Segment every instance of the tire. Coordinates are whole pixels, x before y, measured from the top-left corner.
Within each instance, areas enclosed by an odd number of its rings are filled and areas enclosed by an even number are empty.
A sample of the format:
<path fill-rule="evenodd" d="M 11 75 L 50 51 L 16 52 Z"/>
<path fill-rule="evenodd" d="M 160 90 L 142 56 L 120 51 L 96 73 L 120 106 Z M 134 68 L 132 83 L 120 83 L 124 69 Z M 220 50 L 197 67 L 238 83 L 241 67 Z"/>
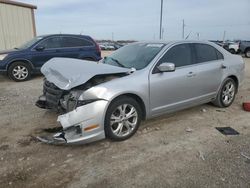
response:
<path fill-rule="evenodd" d="M 12 63 L 8 69 L 8 76 L 13 80 L 17 82 L 26 81 L 30 79 L 31 75 L 31 68 L 29 64 L 24 62 L 16 62 Z M 19 70 L 19 74 L 18 72 Z"/>
<path fill-rule="evenodd" d="M 232 54 L 236 54 L 236 51 L 233 49 L 229 49 L 229 52 Z"/>
<path fill-rule="evenodd" d="M 224 82 L 220 90 L 217 95 L 216 99 L 212 103 L 216 106 L 221 108 L 225 108 L 230 106 L 233 102 L 235 98 L 237 91 L 237 87 L 238 87 L 234 80 L 231 78 L 227 78 Z"/>
<path fill-rule="evenodd" d="M 248 58 L 250 58 L 250 49 L 247 49 L 245 52 L 245 56 Z"/>
<path fill-rule="evenodd" d="M 142 111 L 140 106 L 137 101 L 130 97 L 121 97 L 116 99 L 109 105 L 105 117 L 105 126 L 104 128 L 106 137 L 114 141 L 121 141 L 125 140 L 129 138 L 135 134 L 141 122 L 142 116 Z M 133 112 L 130 118 L 127 118 L 126 115 L 129 115 L 129 112 Z M 112 120 L 113 118 L 113 122 L 112 124 Z M 124 112 L 124 114 L 121 113 Z"/>

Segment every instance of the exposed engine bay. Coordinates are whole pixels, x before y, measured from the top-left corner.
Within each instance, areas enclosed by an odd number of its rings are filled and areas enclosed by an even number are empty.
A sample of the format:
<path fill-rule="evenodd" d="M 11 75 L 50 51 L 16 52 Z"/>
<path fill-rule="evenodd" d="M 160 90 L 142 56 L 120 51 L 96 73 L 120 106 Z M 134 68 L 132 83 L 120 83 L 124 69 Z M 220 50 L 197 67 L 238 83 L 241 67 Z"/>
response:
<path fill-rule="evenodd" d="M 85 91 L 97 85 L 128 75 L 128 73 L 116 73 L 118 74 L 98 75 L 95 76 L 85 83 L 70 90 L 63 90 L 61 89 L 51 82 L 49 82 L 45 77 L 43 87 L 43 94 L 36 103 L 36 107 L 37 106 L 44 109 L 49 109 L 57 112 L 63 115 L 59 115 L 57 121 L 62 125 L 61 129 L 60 127 L 53 128 L 57 131 L 51 133 L 44 136 L 38 136 L 37 139 L 44 143 L 53 144 L 61 144 L 82 143 L 86 143 L 86 142 L 83 140 L 87 138 L 87 143 L 90 142 L 101 139 L 105 138 L 104 132 L 100 125 L 97 123 L 103 120 L 96 118 L 97 117 L 101 116 L 100 114 L 104 113 L 104 109 L 107 101 L 97 99 L 85 100 L 79 100 L 80 95 Z M 89 132 L 90 128 L 92 133 L 88 136 Z M 99 106 L 98 110 L 95 109 Z M 92 116 L 97 116 L 95 118 Z"/>
<path fill-rule="evenodd" d="M 110 81 L 117 78 L 122 77 L 127 75 L 127 73 L 117 73 L 119 74 L 98 75 L 95 76 L 85 83 L 70 90 L 69 91 L 60 89 L 54 84 L 50 82 L 46 79 L 44 79 L 43 91 L 43 95 L 39 97 L 39 99 L 36 103 L 36 105 L 40 108 L 46 109 L 50 109 L 56 111 L 60 113 L 66 113 L 71 111 L 75 109 L 80 106 L 85 105 L 91 102 L 93 102 L 93 100 L 78 101 L 79 97 L 83 92 L 92 87 L 100 84 L 106 82 Z"/>

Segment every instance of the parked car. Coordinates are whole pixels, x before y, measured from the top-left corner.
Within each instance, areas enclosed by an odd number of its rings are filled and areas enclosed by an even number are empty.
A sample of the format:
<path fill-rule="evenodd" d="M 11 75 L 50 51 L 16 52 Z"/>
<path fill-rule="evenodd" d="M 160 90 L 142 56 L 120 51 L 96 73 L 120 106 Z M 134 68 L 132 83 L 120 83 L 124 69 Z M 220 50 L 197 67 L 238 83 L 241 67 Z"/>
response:
<path fill-rule="evenodd" d="M 239 50 L 242 54 L 243 52 L 247 58 L 250 58 L 250 41 L 241 41 L 239 45 Z"/>
<path fill-rule="evenodd" d="M 103 50 L 116 50 L 115 46 L 113 44 L 109 43 L 100 43 L 99 45 L 102 51 Z"/>
<path fill-rule="evenodd" d="M 16 81 L 24 81 L 29 79 L 32 73 L 38 73 L 43 64 L 49 60 L 54 57 L 65 57 L 97 61 L 101 59 L 101 53 L 100 49 L 98 45 L 91 37 L 83 35 L 71 35 L 62 34 L 58 35 L 53 35 L 39 36 L 34 38 L 30 41 L 19 47 L 11 50 L 0 51 L 0 73 L 7 73 L 10 78 Z"/>
<path fill-rule="evenodd" d="M 115 50 L 119 49 L 119 48 L 123 47 L 123 45 L 118 43 L 115 43 L 114 46 Z"/>
<path fill-rule="evenodd" d="M 228 51 L 233 54 L 238 54 L 239 52 L 239 44 L 241 43 L 237 42 L 229 42 L 228 45 Z"/>
<path fill-rule="evenodd" d="M 215 106 L 223 108 L 229 107 L 233 102 L 244 77 L 244 71 L 245 65 L 241 56 L 233 55 L 214 43 L 194 41 L 182 41 L 178 42 L 138 42 L 122 47 L 98 63 L 83 62 L 80 60 L 76 60 L 61 58 L 55 58 L 46 63 L 41 70 L 45 77 L 44 83 L 43 94 L 35 104 L 41 108 L 59 110 L 63 114 L 58 116 L 58 120 L 62 127 L 62 131 L 58 132 L 51 137 L 38 137 L 41 141 L 49 143 L 86 143 L 102 139 L 106 137 L 116 141 L 125 140 L 132 136 L 137 130 L 142 120 L 153 118 L 163 114 L 170 113 L 197 105 L 212 102 Z"/>

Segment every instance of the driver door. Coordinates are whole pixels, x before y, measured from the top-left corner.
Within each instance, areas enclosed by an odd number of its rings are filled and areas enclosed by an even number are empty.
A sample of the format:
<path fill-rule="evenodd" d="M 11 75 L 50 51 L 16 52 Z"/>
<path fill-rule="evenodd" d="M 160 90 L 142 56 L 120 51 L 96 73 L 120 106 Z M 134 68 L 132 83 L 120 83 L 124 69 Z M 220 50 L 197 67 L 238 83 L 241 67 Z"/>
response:
<path fill-rule="evenodd" d="M 38 68 L 42 67 L 42 65 L 52 58 L 57 57 L 63 57 L 63 53 L 59 53 L 59 49 L 61 48 L 61 37 L 51 37 L 47 39 L 45 39 L 38 44 L 35 48 L 31 50 L 31 58 L 30 58 L 34 65 Z M 42 47 L 42 49 L 40 50 L 36 50 L 36 47 Z"/>
<path fill-rule="evenodd" d="M 180 44 L 170 48 L 163 56 L 159 61 L 149 76 L 150 88 L 150 97 L 151 115 L 156 116 L 168 112 L 176 111 L 176 110 L 187 107 L 193 104 L 198 99 L 200 94 L 198 93 L 196 75 L 194 67 L 192 64 L 194 57 L 191 46 L 190 44 Z M 156 68 L 162 63 L 174 63 L 176 68 L 175 71 L 169 72 L 161 72 Z"/>

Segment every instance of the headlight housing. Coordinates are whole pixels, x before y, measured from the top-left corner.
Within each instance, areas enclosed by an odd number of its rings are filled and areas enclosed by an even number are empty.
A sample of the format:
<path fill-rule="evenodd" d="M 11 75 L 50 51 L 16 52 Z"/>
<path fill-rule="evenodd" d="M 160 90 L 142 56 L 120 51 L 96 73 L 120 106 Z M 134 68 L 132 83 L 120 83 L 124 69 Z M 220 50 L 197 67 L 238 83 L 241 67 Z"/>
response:
<path fill-rule="evenodd" d="M 0 60 L 2 60 L 9 54 L 0 54 Z"/>
<path fill-rule="evenodd" d="M 76 106 L 77 107 L 83 106 L 88 104 L 91 103 L 95 102 L 96 101 L 101 100 L 99 99 L 90 99 L 88 100 L 78 100 Z"/>

